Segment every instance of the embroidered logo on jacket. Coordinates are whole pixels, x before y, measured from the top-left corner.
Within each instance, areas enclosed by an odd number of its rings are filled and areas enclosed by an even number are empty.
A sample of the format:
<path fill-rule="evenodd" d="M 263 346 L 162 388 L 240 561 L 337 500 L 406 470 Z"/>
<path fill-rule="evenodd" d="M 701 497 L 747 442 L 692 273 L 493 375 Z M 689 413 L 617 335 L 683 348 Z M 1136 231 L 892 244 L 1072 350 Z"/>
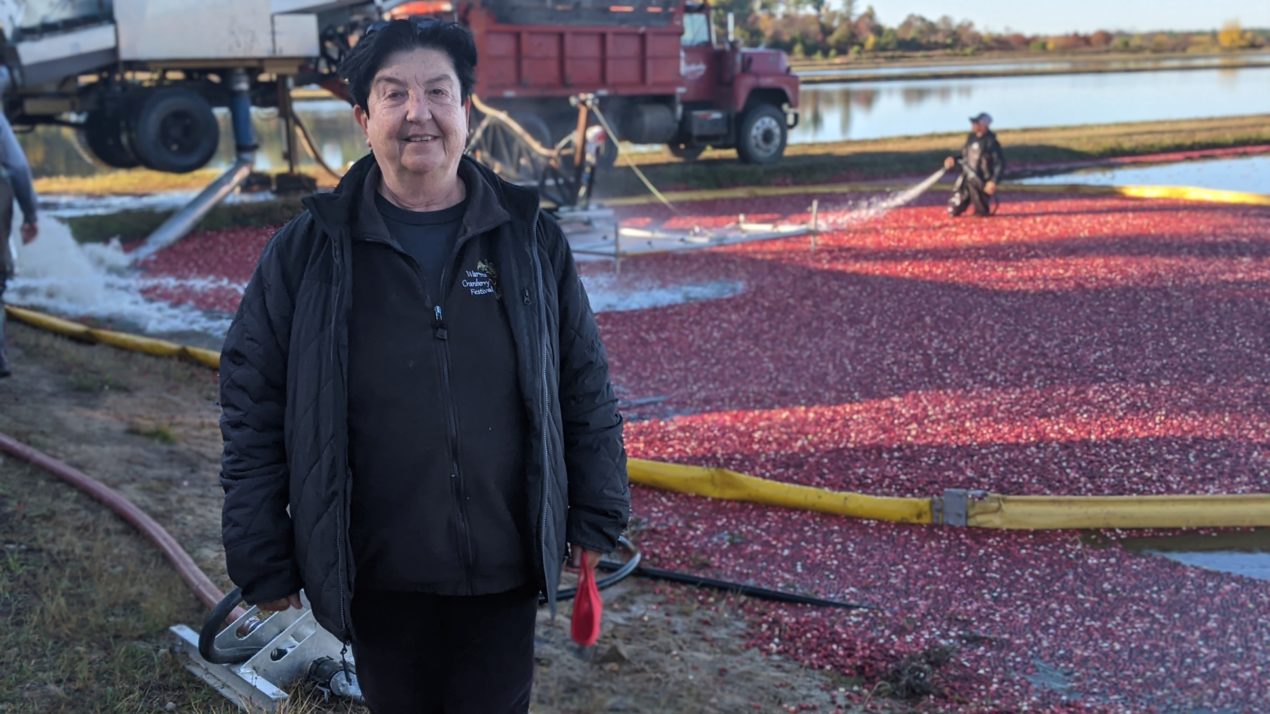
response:
<path fill-rule="evenodd" d="M 465 270 L 465 275 L 461 283 L 463 287 L 467 288 L 472 296 L 478 296 L 491 295 L 498 296 L 497 274 L 491 262 L 481 258 L 477 263 L 475 270 Z"/>

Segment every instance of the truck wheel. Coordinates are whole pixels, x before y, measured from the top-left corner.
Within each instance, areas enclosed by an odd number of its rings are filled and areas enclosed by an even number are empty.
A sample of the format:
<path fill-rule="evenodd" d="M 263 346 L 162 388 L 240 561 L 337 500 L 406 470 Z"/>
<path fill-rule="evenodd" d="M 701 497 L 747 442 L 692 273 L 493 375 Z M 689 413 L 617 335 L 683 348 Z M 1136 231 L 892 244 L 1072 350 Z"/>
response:
<path fill-rule="evenodd" d="M 671 154 L 676 157 L 686 162 L 690 162 L 694 161 L 700 157 L 707 147 L 702 145 L 674 144 L 670 144 L 668 147 Z"/>
<path fill-rule="evenodd" d="M 756 104 L 745 113 L 741 121 L 737 141 L 737 151 L 740 159 L 745 163 L 760 164 L 768 164 L 776 161 L 782 156 L 786 145 L 787 131 L 784 114 L 775 106 L 768 104 Z"/>
<path fill-rule="evenodd" d="M 187 173 L 203 167 L 214 155 L 218 146 L 220 130 L 210 105 L 203 96 L 192 90 L 179 87 L 162 87 L 147 92 L 139 97 L 133 108 L 129 137 L 132 150 L 143 165 L 154 170 L 175 173 Z"/>
<path fill-rule="evenodd" d="M 140 163 L 125 141 L 121 113 L 116 110 L 97 109 L 90 112 L 87 117 L 81 135 L 88 148 L 102 163 L 114 168 L 127 169 L 137 167 Z"/>

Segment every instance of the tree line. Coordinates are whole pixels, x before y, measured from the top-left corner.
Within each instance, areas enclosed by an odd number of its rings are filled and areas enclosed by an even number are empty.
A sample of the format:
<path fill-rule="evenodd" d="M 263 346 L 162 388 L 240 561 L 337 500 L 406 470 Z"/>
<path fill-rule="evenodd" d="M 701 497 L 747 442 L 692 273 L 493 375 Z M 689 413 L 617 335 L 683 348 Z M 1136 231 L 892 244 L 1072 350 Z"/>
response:
<path fill-rule="evenodd" d="M 728 12 L 735 14 L 737 38 L 746 46 L 764 46 L 784 50 L 796 58 L 831 58 L 881 54 L 938 52 L 970 55 L 988 52 L 1064 53 L 1083 52 L 1205 53 L 1270 47 L 1270 31 L 1244 29 L 1237 20 L 1227 21 L 1220 30 L 1201 32 L 1164 32 L 1134 33 L 1105 31 L 1051 35 L 980 31 L 971 20 L 956 20 L 946 15 L 934 20 L 912 13 L 896 26 L 888 26 L 879 21 L 872 5 L 857 13 L 855 0 L 841 0 L 841 9 L 830 7 L 828 0 L 715 0 L 716 19 L 722 29 Z"/>

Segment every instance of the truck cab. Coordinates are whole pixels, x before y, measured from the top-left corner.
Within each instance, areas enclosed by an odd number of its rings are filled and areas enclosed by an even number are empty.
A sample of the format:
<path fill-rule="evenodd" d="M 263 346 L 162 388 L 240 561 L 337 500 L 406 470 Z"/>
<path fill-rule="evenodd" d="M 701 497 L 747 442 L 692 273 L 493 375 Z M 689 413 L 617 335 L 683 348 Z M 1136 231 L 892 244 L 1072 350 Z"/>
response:
<path fill-rule="evenodd" d="M 684 116 L 677 139 L 670 144 L 672 152 L 684 158 L 693 158 L 710 145 L 721 147 L 734 146 L 742 160 L 748 163 L 764 164 L 780 159 L 785 148 L 788 130 L 797 125 L 799 80 L 792 72 L 786 54 L 777 50 L 743 48 L 731 38 L 721 43 L 716 39 L 711 7 L 705 3 L 688 3 L 683 8 L 681 51 L 684 88 L 679 98 Z"/>
<path fill-rule="evenodd" d="M 575 0 L 568 4 L 544 4 L 539 0 L 459 0 L 454 9 L 459 20 L 472 27 L 478 46 L 477 91 L 485 102 L 509 114 L 534 137 L 554 144 L 575 130 L 576 113 L 567 100 L 572 95 L 593 94 L 620 140 L 643 145 L 667 145 L 674 154 L 686 159 L 696 158 L 706 147 L 735 148 L 743 161 L 760 164 L 776 161 L 783 154 L 788 130 L 797 123 L 799 80 L 790 70 L 787 56 L 780 51 L 741 48 L 737 42 L 716 42 L 710 4 L 696 0 L 627 0 L 620 5 L 607 0 Z M 616 155 L 606 152 L 606 162 Z"/>

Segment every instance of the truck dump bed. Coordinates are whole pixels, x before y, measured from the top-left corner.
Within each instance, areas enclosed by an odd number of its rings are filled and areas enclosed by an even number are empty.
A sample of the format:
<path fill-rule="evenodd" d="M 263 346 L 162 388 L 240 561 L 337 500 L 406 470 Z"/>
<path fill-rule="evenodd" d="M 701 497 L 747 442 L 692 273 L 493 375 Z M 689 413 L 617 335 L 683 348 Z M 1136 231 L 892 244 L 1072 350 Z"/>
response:
<path fill-rule="evenodd" d="M 461 9 L 478 42 L 477 89 L 485 97 L 533 97 L 564 96 L 587 92 L 617 95 L 674 95 L 682 86 L 681 60 L 682 0 L 618 0 L 621 4 L 598 0 L 584 0 L 548 5 L 541 0 L 484 0 Z"/>

